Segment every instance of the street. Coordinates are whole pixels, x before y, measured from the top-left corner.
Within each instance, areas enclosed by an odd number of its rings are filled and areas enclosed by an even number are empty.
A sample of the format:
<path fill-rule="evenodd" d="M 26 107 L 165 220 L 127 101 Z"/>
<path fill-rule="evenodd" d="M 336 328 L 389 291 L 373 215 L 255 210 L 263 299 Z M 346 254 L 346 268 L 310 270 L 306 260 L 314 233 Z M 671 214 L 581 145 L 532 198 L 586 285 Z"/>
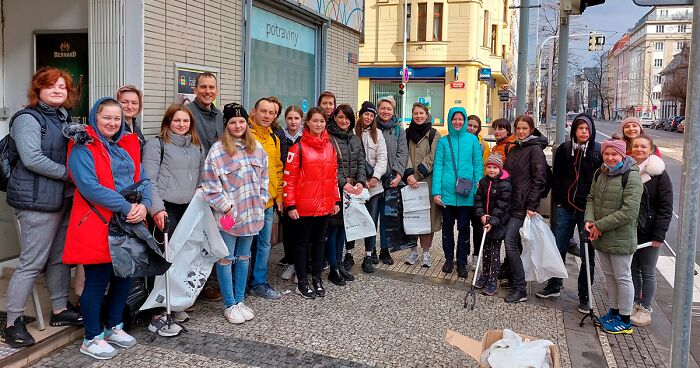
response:
<path fill-rule="evenodd" d="M 656 323 L 653 325 L 654 335 L 663 341 L 662 345 L 669 345 L 670 341 L 667 337 L 671 336 L 670 323 L 672 313 L 673 293 L 673 283 L 675 268 L 675 258 L 669 247 L 676 253 L 678 246 L 678 234 L 680 230 L 678 215 L 680 211 L 680 195 L 683 152 L 683 141 L 684 135 L 679 133 L 644 128 L 644 133 L 651 136 L 658 147 L 666 165 L 666 169 L 672 181 L 674 198 L 674 215 L 666 236 L 667 247 L 663 248 L 657 264 L 657 285 L 656 302 L 668 321 L 668 326 Z M 697 361 L 700 357 L 700 317 L 700 277 L 696 275 L 694 288 L 692 334 L 694 338 L 691 342 L 690 352 Z M 619 121 L 596 121 L 597 137 L 599 142 L 610 138 L 614 132 L 621 135 Z M 696 251 L 696 260 L 700 253 L 700 247 Z M 653 313 L 655 318 L 660 317 L 657 313 Z M 696 270 L 700 269 L 696 261 Z"/>

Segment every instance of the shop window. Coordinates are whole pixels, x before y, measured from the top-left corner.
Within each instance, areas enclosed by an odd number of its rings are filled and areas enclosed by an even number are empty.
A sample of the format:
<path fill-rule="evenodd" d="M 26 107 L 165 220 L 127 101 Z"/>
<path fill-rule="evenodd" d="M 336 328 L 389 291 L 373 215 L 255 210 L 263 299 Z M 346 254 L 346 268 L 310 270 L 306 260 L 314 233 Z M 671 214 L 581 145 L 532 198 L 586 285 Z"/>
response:
<path fill-rule="evenodd" d="M 489 11 L 484 11 L 484 18 L 483 33 L 482 46 L 485 47 L 489 47 L 489 19 L 490 21 L 489 15 Z"/>
<path fill-rule="evenodd" d="M 498 26 L 496 25 L 492 25 L 491 30 L 491 53 L 496 56 L 497 50 L 497 40 Z"/>
<path fill-rule="evenodd" d="M 442 41 L 442 30 L 443 8 L 443 3 L 434 3 L 433 22 L 433 41 Z"/>
<path fill-rule="evenodd" d="M 427 3 L 418 3 L 418 41 L 422 42 L 426 41 L 427 25 Z"/>
<path fill-rule="evenodd" d="M 411 108 L 414 103 L 419 102 L 423 103 L 429 108 L 431 115 L 434 119 L 433 126 L 444 126 L 443 116 L 444 108 L 444 94 L 445 84 L 444 80 L 434 81 L 413 81 L 406 87 L 406 94 L 407 108 Z M 370 99 L 376 101 L 381 98 L 391 96 L 397 101 L 401 101 L 401 96 L 398 94 L 400 81 L 390 81 L 372 80 L 370 86 Z M 395 114 L 402 117 L 401 103 L 397 103 Z M 409 118 L 410 112 L 406 112 L 406 117 Z"/>

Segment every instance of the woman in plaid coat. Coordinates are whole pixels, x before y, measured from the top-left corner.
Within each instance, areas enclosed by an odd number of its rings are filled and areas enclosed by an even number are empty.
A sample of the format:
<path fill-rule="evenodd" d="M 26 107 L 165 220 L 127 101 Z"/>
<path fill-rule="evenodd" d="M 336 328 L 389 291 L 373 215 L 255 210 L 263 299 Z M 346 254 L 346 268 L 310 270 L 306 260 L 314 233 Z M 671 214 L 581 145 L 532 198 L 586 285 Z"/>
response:
<path fill-rule="evenodd" d="M 265 205 L 270 197 L 268 190 L 268 158 L 260 143 L 256 142 L 247 124 L 248 114 L 241 105 L 233 103 L 225 106 L 223 111 L 225 128 L 224 133 L 220 140 L 213 144 L 205 161 L 202 173 L 202 186 L 205 198 L 209 203 L 219 224 L 220 231 L 229 251 L 229 256 L 216 263 L 219 284 L 225 308 L 224 315 L 230 323 L 239 324 L 254 318 L 253 310 L 243 304 L 253 237 L 260 231 L 264 224 L 264 215 Z"/>

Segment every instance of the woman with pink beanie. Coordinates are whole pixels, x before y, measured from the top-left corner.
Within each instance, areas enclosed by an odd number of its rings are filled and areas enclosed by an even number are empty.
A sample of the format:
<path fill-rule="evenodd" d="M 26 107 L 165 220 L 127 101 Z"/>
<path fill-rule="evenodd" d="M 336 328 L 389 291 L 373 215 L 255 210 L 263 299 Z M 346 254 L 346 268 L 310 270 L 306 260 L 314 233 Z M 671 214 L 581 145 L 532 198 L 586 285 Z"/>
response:
<path fill-rule="evenodd" d="M 632 144 L 635 138 L 636 138 L 644 133 L 643 128 L 639 119 L 635 117 L 627 117 L 621 122 L 620 129 L 623 134 L 622 138 L 626 145 L 626 155 L 631 155 L 632 151 Z M 657 146 L 653 146 L 653 151 L 656 156 L 661 157 L 661 154 Z"/>

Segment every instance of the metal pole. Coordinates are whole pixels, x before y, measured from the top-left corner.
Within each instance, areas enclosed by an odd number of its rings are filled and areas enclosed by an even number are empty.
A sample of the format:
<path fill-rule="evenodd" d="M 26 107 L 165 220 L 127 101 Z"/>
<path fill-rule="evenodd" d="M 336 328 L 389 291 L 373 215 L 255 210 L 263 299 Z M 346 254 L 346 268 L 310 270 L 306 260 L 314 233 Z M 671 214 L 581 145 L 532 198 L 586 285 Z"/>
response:
<path fill-rule="evenodd" d="M 537 10 L 536 29 L 536 40 L 537 52 L 536 56 L 537 60 L 536 65 L 537 65 L 537 69 L 535 73 L 537 77 L 535 85 L 534 98 L 534 120 L 537 125 L 541 124 L 540 117 L 540 97 L 541 77 L 540 73 L 541 67 L 541 46 L 539 45 L 540 21 L 540 12 L 541 6 L 538 6 Z"/>
<path fill-rule="evenodd" d="M 408 37 L 407 30 L 408 29 L 407 24 L 408 0 L 404 0 L 404 28 L 403 35 L 404 33 L 403 42 L 403 62 L 402 73 L 404 74 L 402 77 L 402 81 L 404 84 L 404 88 L 401 104 L 402 102 L 401 121 L 405 127 L 407 126 L 405 121 L 406 111 L 406 99 L 408 75 L 407 66 L 407 41 Z"/>
<path fill-rule="evenodd" d="M 521 115 L 526 112 L 527 90 L 527 68 L 528 64 L 527 60 L 528 50 L 529 13 L 530 0 L 520 0 L 520 6 L 518 51 L 518 65 L 517 96 L 516 115 Z"/>
<path fill-rule="evenodd" d="M 700 209 L 697 189 L 700 185 L 700 140 L 695 131 L 695 125 L 700 117 L 700 69 L 700 47 L 691 47 L 689 59 L 686 114 L 688 132 L 684 136 L 684 152 L 681 182 L 680 215 L 680 232 L 678 242 L 678 256 L 676 260 L 672 322 L 671 367 L 689 367 L 689 347 L 691 335 L 691 317 L 693 298 L 693 284 L 695 263 L 698 213 Z M 700 1 L 695 1 L 693 7 L 693 27 L 700 26 Z M 700 32 L 693 32 L 690 45 L 698 45 L 700 41 Z"/>
<path fill-rule="evenodd" d="M 548 133 L 551 128 L 552 108 L 552 92 L 554 80 L 553 74 L 554 70 L 555 49 L 556 43 L 555 43 L 550 47 L 549 60 L 548 83 L 548 87 L 546 101 L 546 111 L 545 120 L 547 127 Z"/>
<path fill-rule="evenodd" d="M 567 107 L 567 94 L 568 64 L 569 42 L 569 13 L 566 11 L 560 11 L 559 42 L 558 75 L 557 114 L 556 137 L 556 144 L 562 144 L 565 140 L 565 126 Z"/>

